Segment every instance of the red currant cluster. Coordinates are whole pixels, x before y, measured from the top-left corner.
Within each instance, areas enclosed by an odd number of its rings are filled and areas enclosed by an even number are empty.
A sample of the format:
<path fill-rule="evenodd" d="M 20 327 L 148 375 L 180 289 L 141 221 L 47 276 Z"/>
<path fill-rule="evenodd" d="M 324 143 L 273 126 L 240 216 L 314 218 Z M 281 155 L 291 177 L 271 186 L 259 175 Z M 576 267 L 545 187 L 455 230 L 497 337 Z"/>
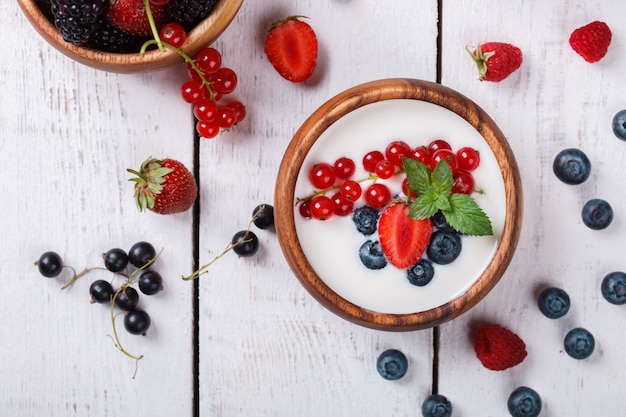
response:
<path fill-rule="evenodd" d="M 402 140 L 392 141 L 384 151 L 374 150 L 365 154 L 362 160 L 362 166 L 369 176 L 359 180 L 351 179 L 356 170 L 356 164 L 352 159 L 345 157 L 338 158 L 333 164 L 322 162 L 315 164 L 309 172 L 309 181 L 317 191 L 307 197 L 298 199 L 300 215 L 304 217 L 325 220 L 333 215 L 344 216 L 349 215 L 353 210 L 354 203 L 363 196 L 367 204 L 375 208 L 381 208 L 391 202 L 393 195 L 388 185 L 379 180 L 389 179 L 404 172 L 402 158 L 407 157 L 421 162 L 432 170 L 440 160 L 445 160 L 451 168 L 454 178 L 453 193 L 471 194 L 474 190 L 474 179 L 471 172 L 478 167 L 480 160 L 478 151 L 470 147 L 464 147 L 455 152 L 446 140 L 437 139 L 424 146 L 412 148 Z M 402 193 L 413 198 L 418 197 L 413 190 L 409 191 L 408 182 L 405 176 L 402 183 Z M 371 182 L 364 190 L 362 183 Z"/>
<path fill-rule="evenodd" d="M 159 35 L 162 41 L 175 48 L 187 63 L 187 72 L 190 79 L 183 83 L 180 90 L 183 100 L 193 105 L 193 112 L 197 120 L 196 129 L 199 135 L 208 139 L 215 138 L 222 129 L 227 130 L 246 117 L 246 107 L 238 100 L 223 102 L 221 98 L 234 92 L 238 82 L 236 72 L 230 68 L 222 66 L 222 57 L 219 51 L 211 47 L 206 47 L 202 49 L 192 57 L 187 56 L 180 48 L 186 40 L 187 35 L 184 28 L 176 23 L 168 23 L 161 29 Z"/>

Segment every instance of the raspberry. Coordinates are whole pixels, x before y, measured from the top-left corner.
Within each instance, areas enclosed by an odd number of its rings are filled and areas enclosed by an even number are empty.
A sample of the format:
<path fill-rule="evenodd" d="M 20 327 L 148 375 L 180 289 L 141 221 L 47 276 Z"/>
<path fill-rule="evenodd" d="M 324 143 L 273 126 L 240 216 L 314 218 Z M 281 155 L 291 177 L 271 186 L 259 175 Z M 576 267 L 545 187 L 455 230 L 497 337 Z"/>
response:
<path fill-rule="evenodd" d="M 168 21 L 178 23 L 183 26 L 186 30 L 190 30 L 209 14 L 217 2 L 217 0 L 208 0 L 204 1 L 196 0 L 171 0 L 167 11 Z"/>
<path fill-rule="evenodd" d="M 523 361 L 527 355 L 525 344 L 516 334 L 505 328 L 496 324 L 488 324 L 477 329 L 474 339 L 474 347 L 477 357 L 486 368 L 493 370 L 504 370 L 515 366 Z"/>
<path fill-rule="evenodd" d="M 80 45 L 87 43 L 96 28 L 96 24 L 105 11 L 106 4 L 106 0 L 51 0 L 51 11 L 54 17 L 54 23 L 61 33 L 65 41 L 75 44 Z"/>

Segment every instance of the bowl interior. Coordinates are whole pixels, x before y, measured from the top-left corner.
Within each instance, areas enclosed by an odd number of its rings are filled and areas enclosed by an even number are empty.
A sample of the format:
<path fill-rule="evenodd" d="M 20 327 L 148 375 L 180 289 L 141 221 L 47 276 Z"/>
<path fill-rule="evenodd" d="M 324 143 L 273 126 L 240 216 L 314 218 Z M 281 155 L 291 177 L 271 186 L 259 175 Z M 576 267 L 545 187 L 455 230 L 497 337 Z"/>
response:
<path fill-rule="evenodd" d="M 124 73 L 149 72 L 165 68 L 174 64 L 183 62 L 182 58 L 170 50 L 161 51 L 157 50 L 152 50 L 142 54 L 138 53 L 124 54 L 109 53 L 74 45 L 64 41 L 60 33 L 52 23 L 41 10 L 37 0 L 17 0 L 24 14 L 36 30 L 48 43 L 67 56 L 81 63 L 97 69 L 113 72 Z M 214 42 L 229 25 L 236 15 L 244 0 L 218 0 L 210 15 L 188 33 L 188 38 L 182 49 L 189 55 L 193 56 L 202 48 Z"/>
<path fill-rule="evenodd" d="M 390 330 L 409 330 L 430 327 L 457 316 L 471 307 L 493 287 L 510 261 L 519 235 L 521 215 L 521 189 L 517 167 L 508 143 L 493 121 L 476 105 L 462 95 L 440 85 L 417 80 L 395 79 L 368 83 L 349 90 L 328 101 L 309 118 L 297 132 L 288 148 L 280 168 L 276 187 L 275 208 L 278 238 L 289 265 L 307 290 L 325 306 L 346 319 L 365 326 Z M 389 266 L 380 271 L 370 271 L 363 267 L 358 257 L 358 247 L 367 239 L 356 232 L 351 219 L 334 217 L 324 222 L 302 219 L 295 209 L 296 199 L 305 197 L 313 191 L 306 178 L 312 165 L 321 161 L 332 163 L 336 157 L 349 156 L 359 165 L 362 157 L 369 150 L 383 150 L 391 140 L 402 139 L 412 146 L 427 145 L 430 140 L 442 138 L 452 142 L 453 148 L 472 146 L 480 151 L 482 167 L 476 171 L 476 182 L 484 193 L 473 196 L 492 221 L 494 236 L 480 238 L 465 236 L 461 257 L 451 265 L 437 266 L 436 279 L 424 287 L 410 285 L 404 272 Z M 367 173 L 356 173 L 355 178 L 366 178 Z"/>

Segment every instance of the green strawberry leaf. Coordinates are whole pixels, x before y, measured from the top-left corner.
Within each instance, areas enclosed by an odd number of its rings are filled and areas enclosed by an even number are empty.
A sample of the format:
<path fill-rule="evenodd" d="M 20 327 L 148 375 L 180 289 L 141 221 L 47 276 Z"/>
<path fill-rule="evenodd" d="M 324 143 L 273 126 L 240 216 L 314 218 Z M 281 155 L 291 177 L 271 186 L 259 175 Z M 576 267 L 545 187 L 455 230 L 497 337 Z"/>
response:
<path fill-rule="evenodd" d="M 431 186 L 431 179 L 430 170 L 422 163 L 411 158 L 403 157 L 403 162 L 407 177 L 409 188 L 414 191 L 419 195 L 423 195 Z"/>
<path fill-rule="evenodd" d="M 448 198 L 451 208 L 447 210 L 441 210 L 447 221 L 453 228 L 460 232 L 468 235 L 477 236 L 493 235 L 492 225 L 490 220 L 483 210 L 477 204 L 474 199 L 467 195 L 463 194 L 454 193 Z"/>

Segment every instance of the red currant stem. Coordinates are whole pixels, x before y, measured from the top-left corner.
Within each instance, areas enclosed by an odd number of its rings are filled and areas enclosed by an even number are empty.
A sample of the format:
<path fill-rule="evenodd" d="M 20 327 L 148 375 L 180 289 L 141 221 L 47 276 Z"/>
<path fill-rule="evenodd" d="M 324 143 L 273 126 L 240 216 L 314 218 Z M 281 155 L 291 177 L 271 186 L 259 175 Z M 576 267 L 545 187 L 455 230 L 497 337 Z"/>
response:
<path fill-rule="evenodd" d="M 324 195 L 332 191 L 338 190 L 342 186 L 334 185 L 330 187 L 323 190 L 317 190 L 305 197 L 300 197 L 296 198 L 296 205 L 305 201 L 307 201 L 315 197 L 320 195 Z M 368 181 L 376 182 L 376 181 L 381 178 L 374 174 L 370 174 L 368 177 L 357 180 L 354 180 L 358 183 L 362 183 Z"/>
<path fill-rule="evenodd" d="M 212 260 L 195 271 L 190 275 L 181 277 L 183 280 L 188 281 L 199 278 L 199 276 L 203 274 L 208 273 L 207 269 L 218 260 L 227 253 L 234 248 L 243 243 L 249 242 L 251 239 L 246 238 L 247 234 L 250 230 L 253 223 L 259 217 L 263 210 L 258 210 L 253 216 L 249 222 L 247 227 L 246 232 L 239 240 L 234 243 L 230 243 L 221 253 L 215 256 Z"/>
<path fill-rule="evenodd" d="M 151 11 L 150 0 L 144 0 L 144 3 L 151 30 L 156 44 L 158 46 L 159 50 L 164 51 L 163 43 L 160 38 L 158 29 L 155 22 Z M 142 46 L 142 53 L 144 52 L 144 48 Z"/>
<path fill-rule="evenodd" d="M 82 271 L 80 273 L 76 273 L 75 269 L 69 266 L 64 266 L 64 268 L 68 268 L 72 270 L 73 274 L 72 278 L 66 284 L 61 287 L 61 290 L 64 290 L 70 287 L 80 278 L 91 271 L 94 270 L 99 269 L 104 270 L 106 269 L 102 267 L 98 267 L 86 268 Z"/>

